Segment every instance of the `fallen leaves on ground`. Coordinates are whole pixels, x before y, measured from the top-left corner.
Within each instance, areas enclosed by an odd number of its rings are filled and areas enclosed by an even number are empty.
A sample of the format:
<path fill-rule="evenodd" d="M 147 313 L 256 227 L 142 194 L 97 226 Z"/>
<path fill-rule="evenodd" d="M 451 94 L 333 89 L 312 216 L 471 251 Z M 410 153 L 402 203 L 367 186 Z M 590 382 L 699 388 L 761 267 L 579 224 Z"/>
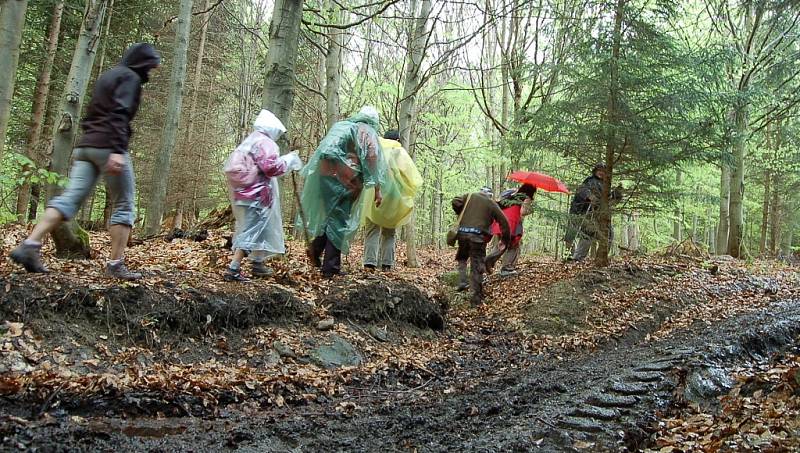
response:
<path fill-rule="evenodd" d="M 346 398 L 403 396 L 422 397 L 429 387 L 445 395 L 475 387 L 486 379 L 523 369 L 539 354 L 590 349 L 652 323 L 642 335 L 655 340 L 699 322 L 708 323 L 761 307 L 777 298 L 797 297 L 800 284 L 796 270 L 786 272 L 772 264 L 750 266 L 735 262 L 715 263 L 719 271 L 708 272 L 706 262 L 680 257 L 649 257 L 616 261 L 607 269 L 594 269 L 588 264 L 567 264 L 539 257 L 521 261 L 518 275 L 506 278 L 490 277 L 486 286 L 488 298 L 483 306 L 475 307 L 445 284 L 442 276 L 454 270 L 453 249 L 418 249 L 419 268 L 406 268 L 406 249 L 400 244 L 397 254 L 398 267 L 392 272 L 364 272 L 361 265 L 362 246 L 356 242 L 343 264 L 350 276 L 332 281 L 323 280 L 306 259 L 303 242 L 288 242 L 286 256 L 270 261 L 276 276 L 243 284 L 224 282 L 221 276 L 231 256 L 224 247 L 229 230 L 211 230 L 206 241 L 150 239 L 130 248 L 126 258 L 130 267 L 146 274 L 141 282 L 121 284 L 104 277 L 102 271 L 110 246 L 106 233 L 91 233 L 93 260 L 73 261 L 55 259 L 49 241 L 44 248 L 45 261 L 54 273 L 46 276 L 19 276 L 20 269 L 6 260 L 0 261 L 0 274 L 6 295 L 18 284 L 46 287 L 69 298 L 76 287 L 101 292 L 127 286 L 162 294 L 180 304 L 197 292 L 245 298 L 280 287 L 312 307 L 315 320 L 327 319 L 329 307 L 321 303 L 332 293 L 374 279 L 414 285 L 426 296 L 450 301 L 446 332 L 422 334 L 388 322 L 383 327 L 394 331 L 391 341 L 380 341 L 364 327 L 339 319 L 327 333 L 313 328 L 317 323 L 256 326 L 234 335 L 214 331 L 201 338 L 189 339 L 183 350 L 173 350 L 160 343 L 154 331 L 145 342 L 127 342 L 106 332 L 58 337 L 45 330 L 34 331 L 29 325 L 10 321 L 0 325 L 0 395 L 37 395 L 43 400 L 57 393 L 81 398 L 151 392 L 176 398 L 190 395 L 212 410 L 219 404 L 253 401 L 275 406 L 336 397 Z M 353 344 L 364 357 L 360 365 L 327 370 L 306 360 L 310 341 L 324 342 L 332 332 Z M 10 226 L 0 229 L 4 256 L 26 235 L 22 227 Z M 555 305 L 578 304 L 582 307 L 573 319 L 560 319 Z M 296 357 L 278 355 L 274 346 L 276 340 L 298 353 Z M 359 410 L 359 403 L 339 405 L 336 410 L 344 414 Z M 559 329 L 540 329 L 531 321 L 544 318 Z M 554 284 L 568 291 L 553 299 Z M 98 301 L 98 313 L 102 313 L 102 301 Z"/>
<path fill-rule="evenodd" d="M 655 440 L 657 448 L 648 451 L 664 453 L 684 451 L 797 451 L 800 447 L 800 380 L 800 356 L 787 356 L 773 363 L 738 372 L 736 385 L 729 393 L 719 398 L 719 409 L 715 411 L 701 409 L 696 405 L 691 405 L 678 413 L 659 422 Z"/>

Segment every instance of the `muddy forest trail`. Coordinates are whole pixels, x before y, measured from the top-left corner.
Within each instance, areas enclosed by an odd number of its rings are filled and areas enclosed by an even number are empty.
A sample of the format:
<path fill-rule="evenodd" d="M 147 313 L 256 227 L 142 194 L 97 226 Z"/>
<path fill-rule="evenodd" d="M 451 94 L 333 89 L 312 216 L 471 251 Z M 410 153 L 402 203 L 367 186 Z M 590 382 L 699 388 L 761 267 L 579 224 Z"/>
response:
<path fill-rule="evenodd" d="M 357 246 L 347 261 L 352 274 L 332 282 L 323 281 L 306 265 L 301 243 L 290 244 L 288 257 L 276 263 L 276 278 L 244 284 L 223 282 L 220 276 L 227 257 L 222 236 L 212 231 L 207 241 L 157 239 L 133 246 L 127 260 L 147 277 L 140 284 L 118 284 L 99 275 L 103 256 L 85 262 L 55 260 L 46 248 L 44 257 L 54 273 L 28 276 L 4 260 L 0 270 L 0 450 L 65 451 L 659 451 L 737 451 L 745 449 L 784 451 L 800 448 L 800 348 L 800 272 L 776 263 L 705 259 L 679 254 L 615 260 L 610 268 L 597 269 L 534 258 L 522 261 L 519 276 L 489 279 L 487 305 L 475 308 L 451 288 L 452 251 L 420 250 L 422 268 L 386 273 L 361 273 Z M 10 227 L 2 232 L 4 256 L 24 232 Z M 107 236 L 92 233 L 93 248 L 103 251 Z"/>

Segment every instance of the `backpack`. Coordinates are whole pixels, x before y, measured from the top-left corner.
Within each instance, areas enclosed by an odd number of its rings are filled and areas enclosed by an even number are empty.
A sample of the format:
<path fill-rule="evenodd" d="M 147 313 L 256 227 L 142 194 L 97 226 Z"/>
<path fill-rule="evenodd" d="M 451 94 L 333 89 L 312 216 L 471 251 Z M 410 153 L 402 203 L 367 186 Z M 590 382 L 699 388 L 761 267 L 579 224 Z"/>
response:
<path fill-rule="evenodd" d="M 242 189 L 247 188 L 258 182 L 260 169 L 258 167 L 252 155 L 251 150 L 256 141 L 252 133 L 235 149 L 225 162 L 223 170 L 230 186 L 234 189 Z"/>

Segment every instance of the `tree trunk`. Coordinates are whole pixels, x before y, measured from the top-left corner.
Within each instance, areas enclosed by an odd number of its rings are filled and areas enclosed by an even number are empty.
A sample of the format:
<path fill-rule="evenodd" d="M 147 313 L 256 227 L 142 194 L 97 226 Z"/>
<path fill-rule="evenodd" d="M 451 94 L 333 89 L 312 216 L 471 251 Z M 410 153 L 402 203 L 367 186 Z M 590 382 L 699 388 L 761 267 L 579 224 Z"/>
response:
<path fill-rule="evenodd" d="M 609 200 L 616 154 L 618 145 L 618 139 L 616 129 L 618 125 L 619 110 L 619 64 L 622 35 L 622 28 L 625 0 L 617 0 L 615 11 L 615 18 L 611 58 L 609 62 L 609 91 L 607 111 L 607 121 L 609 122 L 608 133 L 606 140 L 605 161 L 607 168 L 607 176 L 604 182 L 598 218 L 599 228 L 598 248 L 596 259 L 596 266 L 603 267 L 609 265 L 609 254 L 610 248 L 609 235 L 612 227 L 611 220 L 612 214 Z"/>
<path fill-rule="evenodd" d="M 208 25 L 210 21 L 211 13 L 207 12 L 201 19 L 202 23 L 200 39 L 198 46 L 194 74 L 188 121 L 182 143 L 186 155 L 190 155 L 197 164 L 196 171 L 191 179 L 192 191 L 188 191 L 188 184 L 183 184 L 178 202 L 177 215 L 182 217 L 184 209 L 189 208 L 192 214 L 195 210 L 195 202 L 200 180 L 197 176 L 201 173 L 201 165 L 205 157 L 202 153 L 205 148 L 203 141 L 198 141 L 195 132 L 198 96 L 202 80 L 202 73 L 207 35 Z M 210 0 L 204 0 L 203 10 L 209 10 Z M 193 154 L 192 149 L 196 150 Z"/>
<path fill-rule="evenodd" d="M 58 45 L 60 28 L 64 7 L 64 0 L 57 0 L 54 6 L 51 18 L 46 46 L 46 57 L 38 76 L 34 96 L 31 121 L 28 127 L 27 141 L 25 153 L 28 158 L 38 165 L 42 164 L 42 159 L 38 150 L 43 128 L 47 102 L 50 90 L 50 79 Z M 21 223 L 25 222 L 30 197 L 31 187 L 28 178 L 19 189 L 16 208 L 17 220 Z"/>
<path fill-rule="evenodd" d="M 329 29 L 327 39 L 327 49 L 325 61 L 326 84 L 325 85 L 326 107 L 326 117 L 328 129 L 340 119 L 340 106 L 339 91 L 341 83 L 343 44 L 343 37 L 344 31 L 337 29 Z M 342 16 L 341 10 L 332 2 L 330 11 L 332 23 L 339 23 Z"/>
<path fill-rule="evenodd" d="M 730 168 L 725 162 L 721 162 L 720 189 L 719 220 L 716 237 L 716 255 L 723 255 L 727 253 L 729 232 L 730 184 Z"/>
<path fill-rule="evenodd" d="M 771 176 L 769 170 L 766 170 L 764 176 L 764 196 L 762 206 L 762 220 L 760 230 L 759 253 L 762 257 L 767 253 L 767 238 L 769 218 L 770 214 L 771 188 Z"/>
<path fill-rule="evenodd" d="M 262 107 L 271 111 L 281 120 L 288 130 L 290 130 L 290 119 L 295 92 L 294 85 L 298 45 L 303 8 L 303 0 L 275 0 L 273 15 L 269 28 L 269 47 L 265 69 L 266 75 L 262 103 Z"/>
<path fill-rule="evenodd" d="M 787 203 L 785 215 L 783 217 L 783 223 L 782 233 L 780 237 L 780 251 L 778 256 L 783 259 L 787 259 L 791 257 L 793 253 L 792 245 L 793 243 L 795 233 L 800 227 L 800 203 L 796 200 L 791 200 L 791 206 Z"/>
<path fill-rule="evenodd" d="M 399 128 L 401 143 L 409 149 L 409 153 L 413 157 L 414 144 L 412 140 L 412 128 L 416 118 L 416 98 L 421 82 L 420 72 L 425 54 L 428 34 L 427 25 L 432 6 L 431 0 L 422 0 L 421 8 L 418 18 L 416 14 L 417 0 L 412 0 L 411 7 L 411 16 L 416 18 L 409 28 L 408 37 L 407 64 L 402 97 L 400 104 Z M 418 267 L 418 260 L 416 254 L 415 214 L 412 212 L 412 220 L 407 227 L 407 266 L 412 267 Z"/>
<path fill-rule="evenodd" d="M 16 78 L 16 73 L 27 6 L 27 0 L 5 0 L 0 11 L 0 61 L 0 109 L 0 160 L 2 160 L 5 146 L 7 128 L 11 113 L 11 105 Z"/>
<path fill-rule="evenodd" d="M 674 211 L 673 228 L 673 238 L 676 243 L 679 243 L 682 239 L 682 232 L 681 205 L 680 207 L 681 198 L 679 194 Z M 683 176 L 681 170 L 677 170 L 676 177 L 676 186 L 680 194 L 681 190 L 682 192 Z"/>
<path fill-rule="evenodd" d="M 775 178 L 775 186 L 772 191 L 772 198 L 769 211 L 770 211 L 770 228 L 768 249 L 771 256 L 777 256 L 778 249 L 780 244 L 781 231 L 783 227 L 783 218 L 793 215 L 784 209 L 787 205 L 787 203 L 783 202 L 779 194 L 778 178 Z"/>
<path fill-rule="evenodd" d="M 187 66 L 187 53 L 193 0 L 181 0 L 177 24 L 169 92 L 168 97 L 164 131 L 160 149 L 156 161 L 151 186 L 152 192 L 148 203 L 145 233 L 149 235 L 153 235 L 159 232 L 165 204 L 167 184 L 170 176 L 172 154 L 176 145 L 178 128 L 180 120 Z"/>
<path fill-rule="evenodd" d="M 100 32 L 108 0 L 90 0 L 82 23 L 59 111 L 57 125 L 53 132 L 53 148 L 51 164 L 51 170 L 62 175 L 67 175 L 69 161 L 79 121 L 79 115 L 98 47 Z M 90 253 L 88 236 L 74 220 L 62 224 L 52 234 L 57 250 L 57 256 L 66 257 L 89 257 Z M 47 191 L 48 198 L 52 198 L 58 190 L 58 185 L 49 185 Z"/>
<path fill-rule="evenodd" d="M 742 245 L 744 230 L 744 157 L 748 124 L 748 108 L 744 101 L 738 101 L 735 112 L 734 118 L 736 133 L 733 150 L 733 166 L 730 177 L 730 221 L 728 245 L 728 254 L 736 258 L 742 257 Z"/>

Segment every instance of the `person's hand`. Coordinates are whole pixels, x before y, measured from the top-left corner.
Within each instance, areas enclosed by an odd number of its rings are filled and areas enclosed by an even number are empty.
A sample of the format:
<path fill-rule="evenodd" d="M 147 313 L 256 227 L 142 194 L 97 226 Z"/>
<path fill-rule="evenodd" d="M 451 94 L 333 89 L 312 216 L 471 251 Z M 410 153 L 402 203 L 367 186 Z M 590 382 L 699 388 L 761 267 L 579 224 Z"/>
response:
<path fill-rule="evenodd" d="M 382 195 L 379 187 L 375 187 L 375 195 L 374 199 L 376 207 L 380 207 L 382 203 Z"/>
<path fill-rule="evenodd" d="M 303 165 L 302 160 L 300 159 L 298 151 L 295 150 L 285 155 L 285 159 L 287 164 L 288 169 L 291 170 L 297 171 L 301 169 Z"/>
<path fill-rule="evenodd" d="M 123 169 L 126 164 L 126 160 L 124 154 L 115 153 L 111 153 L 106 164 L 106 168 L 105 169 L 107 173 L 113 175 L 117 175 L 121 173 Z"/>

